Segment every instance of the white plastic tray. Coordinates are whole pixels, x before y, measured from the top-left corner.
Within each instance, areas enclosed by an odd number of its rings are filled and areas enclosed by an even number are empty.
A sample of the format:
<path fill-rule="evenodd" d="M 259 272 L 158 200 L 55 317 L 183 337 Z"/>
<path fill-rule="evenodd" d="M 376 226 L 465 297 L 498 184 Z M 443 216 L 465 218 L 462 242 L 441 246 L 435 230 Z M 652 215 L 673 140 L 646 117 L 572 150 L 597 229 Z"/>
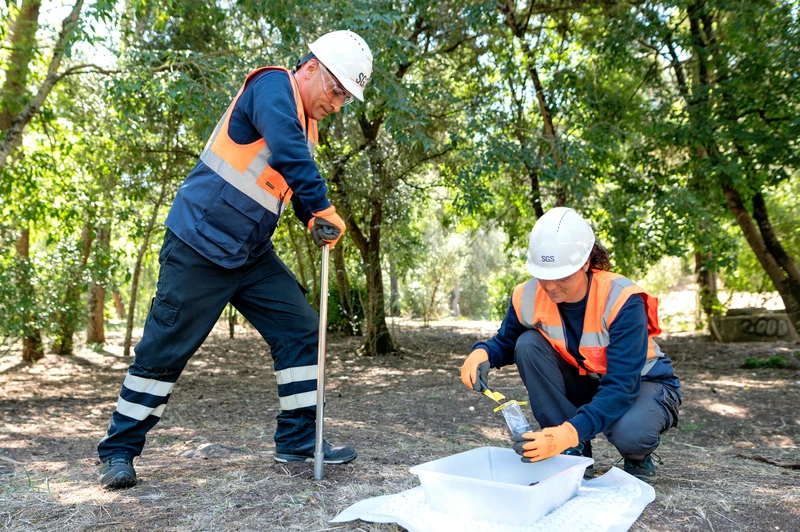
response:
<path fill-rule="evenodd" d="M 535 463 L 523 463 L 512 449 L 492 447 L 482 447 L 412 467 L 409 472 L 418 475 L 429 505 L 436 511 L 482 520 L 498 522 L 516 526 L 524 526 L 534 522 L 575 496 L 579 490 L 585 469 L 594 461 L 590 458 L 560 455 Z"/>

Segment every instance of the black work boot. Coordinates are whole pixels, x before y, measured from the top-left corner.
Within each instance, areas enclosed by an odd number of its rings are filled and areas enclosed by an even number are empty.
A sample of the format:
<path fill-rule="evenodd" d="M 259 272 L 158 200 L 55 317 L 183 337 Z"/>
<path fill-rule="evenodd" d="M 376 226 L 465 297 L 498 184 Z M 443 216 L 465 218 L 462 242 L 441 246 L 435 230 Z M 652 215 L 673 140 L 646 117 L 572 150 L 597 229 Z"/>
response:
<path fill-rule="evenodd" d="M 132 464 L 132 460 L 125 455 L 116 455 L 106 460 L 101 468 L 100 475 L 100 485 L 107 489 L 120 489 L 129 488 L 135 486 L 137 482 L 135 471 Z"/>
<path fill-rule="evenodd" d="M 647 455 L 643 460 L 624 459 L 624 471 L 640 480 L 649 484 L 653 483 L 657 475 L 656 468 L 651 455 Z"/>
<path fill-rule="evenodd" d="M 563 455 L 576 456 L 582 456 L 588 458 L 592 458 L 592 449 L 591 440 L 589 440 L 578 444 L 578 446 L 572 447 L 562 452 Z M 594 477 L 594 467 L 591 463 L 585 470 L 583 477 L 586 481 Z"/>
<path fill-rule="evenodd" d="M 314 462 L 315 445 L 312 441 L 311 444 L 303 446 L 297 449 L 276 449 L 274 460 L 281 463 L 292 462 Z M 352 446 L 331 447 L 329 443 L 323 440 L 323 464 L 343 464 L 354 460 L 357 456 L 356 450 Z"/>

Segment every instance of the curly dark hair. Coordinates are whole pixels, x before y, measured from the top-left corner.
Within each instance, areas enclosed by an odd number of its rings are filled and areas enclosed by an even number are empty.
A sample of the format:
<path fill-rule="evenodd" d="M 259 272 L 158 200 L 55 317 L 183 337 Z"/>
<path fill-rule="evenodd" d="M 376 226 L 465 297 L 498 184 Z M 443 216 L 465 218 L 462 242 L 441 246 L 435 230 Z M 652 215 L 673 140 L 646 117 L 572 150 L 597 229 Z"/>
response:
<path fill-rule="evenodd" d="M 594 270 L 609 271 L 611 269 L 609 252 L 604 246 L 597 241 L 595 241 L 589 258 L 590 268 Z"/>

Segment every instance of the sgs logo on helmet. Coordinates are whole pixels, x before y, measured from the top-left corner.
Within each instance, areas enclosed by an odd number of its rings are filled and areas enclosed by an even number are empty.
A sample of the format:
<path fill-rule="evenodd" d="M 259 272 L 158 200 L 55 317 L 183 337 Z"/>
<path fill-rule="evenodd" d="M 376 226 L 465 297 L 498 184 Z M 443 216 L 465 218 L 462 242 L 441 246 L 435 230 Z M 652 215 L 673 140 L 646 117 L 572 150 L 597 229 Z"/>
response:
<path fill-rule="evenodd" d="M 367 82 L 369 81 L 369 77 L 367 76 L 363 73 L 359 73 L 355 81 L 359 84 L 362 88 L 366 86 Z"/>
<path fill-rule="evenodd" d="M 541 255 L 541 262 L 546 263 L 553 263 L 556 261 L 554 256 L 550 255 Z"/>

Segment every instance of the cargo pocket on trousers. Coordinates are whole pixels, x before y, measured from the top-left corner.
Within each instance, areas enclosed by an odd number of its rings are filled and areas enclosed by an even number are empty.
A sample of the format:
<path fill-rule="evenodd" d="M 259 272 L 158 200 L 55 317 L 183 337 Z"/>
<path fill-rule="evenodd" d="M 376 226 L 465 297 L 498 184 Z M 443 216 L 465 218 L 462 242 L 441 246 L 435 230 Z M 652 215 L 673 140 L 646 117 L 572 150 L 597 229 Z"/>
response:
<path fill-rule="evenodd" d="M 681 402 L 681 397 L 679 392 L 672 387 L 664 385 L 663 388 L 663 397 L 661 403 L 667 414 L 670 421 L 669 426 L 665 427 L 664 431 L 678 426 L 679 418 L 679 409 Z"/>
<path fill-rule="evenodd" d="M 152 303 L 151 312 L 152 318 L 157 321 L 163 326 L 167 327 L 171 327 L 174 325 L 177 315 L 178 309 L 175 307 L 159 299 L 154 298 Z"/>

